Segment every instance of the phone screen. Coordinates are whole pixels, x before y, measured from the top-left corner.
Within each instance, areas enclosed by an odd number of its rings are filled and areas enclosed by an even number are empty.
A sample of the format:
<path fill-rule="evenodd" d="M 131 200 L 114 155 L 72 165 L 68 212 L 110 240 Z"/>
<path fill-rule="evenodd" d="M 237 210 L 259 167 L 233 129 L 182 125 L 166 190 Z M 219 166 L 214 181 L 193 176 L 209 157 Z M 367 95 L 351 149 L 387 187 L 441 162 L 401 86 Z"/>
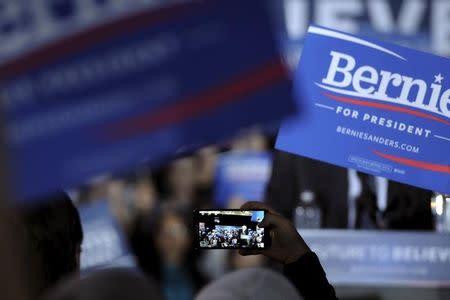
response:
<path fill-rule="evenodd" d="M 265 249 L 270 247 L 270 234 L 264 228 L 260 228 L 258 225 L 264 218 L 265 214 L 265 210 L 196 210 L 194 214 L 195 237 L 194 241 L 196 249 Z"/>

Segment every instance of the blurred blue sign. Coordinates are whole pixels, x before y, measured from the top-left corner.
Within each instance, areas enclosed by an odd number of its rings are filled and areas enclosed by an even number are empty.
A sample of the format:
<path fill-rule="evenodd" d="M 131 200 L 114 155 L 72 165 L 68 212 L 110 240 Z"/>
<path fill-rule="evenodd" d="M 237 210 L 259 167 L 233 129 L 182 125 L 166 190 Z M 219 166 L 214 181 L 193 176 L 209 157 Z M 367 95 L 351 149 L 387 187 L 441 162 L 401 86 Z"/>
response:
<path fill-rule="evenodd" d="M 97 201 L 91 204 L 87 204 L 83 205 L 79 208 L 84 237 L 82 245 L 82 250 L 80 262 L 82 271 L 87 272 L 100 268 L 115 267 L 127 267 L 134 268 L 136 265 L 135 260 L 130 251 L 123 232 L 112 215 L 107 201 Z"/>
<path fill-rule="evenodd" d="M 96 21 L 97 25 L 55 40 L 17 58 L 11 59 L 0 65 L 0 81 L 4 83 L 7 135 L 19 197 L 28 198 L 50 191 L 56 187 L 71 187 L 103 172 L 115 172 L 135 165 L 144 159 L 152 164 L 159 163 L 181 148 L 212 143 L 234 134 L 239 128 L 277 120 L 296 109 L 289 93 L 291 85 L 276 46 L 265 2 L 257 0 L 243 1 L 216 0 L 212 1 L 194 1 L 173 5 L 162 5 L 130 13 L 124 5 L 120 6 L 125 13 L 106 17 L 104 22 Z"/>
<path fill-rule="evenodd" d="M 219 158 L 217 164 L 215 183 L 215 202 L 218 207 L 227 207 L 229 201 L 235 198 L 244 201 L 263 201 L 266 185 L 270 177 L 272 162 L 271 154 L 267 152 L 232 152 L 223 154 Z"/>
<path fill-rule="evenodd" d="M 90 29 L 128 14 L 135 13 L 139 11 L 157 8 L 189 0 L 74 0 L 1 0 L 0 5 L 0 41 L 0 63 L 19 57 L 51 42 L 66 38 L 66 36 Z"/>
<path fill-rule="evenodd" d="M 304 47 L 301 60 L 295 76 L 295 92 L 298 103 L 302 108 L 302 113 L 295 118 L 284 123 L 279 132 L 276 148 L 294 153 L 412 185 L 445 193 L 450 193 L 450 71 L 450 60 L 402 47 L 362 38 L 316 26 L 310 26 Z"/>
<path fill-rule="evenodd" d="M 450 240 L 448 235 L 444 234 L 409 232 L 405 233 L 395 232 L 322 230 L 300 230 L 300 232 L 313 251 L 317 253 L 330 281 L 337 285 L 366 285 L 429 287 L 450 287 Z"/>

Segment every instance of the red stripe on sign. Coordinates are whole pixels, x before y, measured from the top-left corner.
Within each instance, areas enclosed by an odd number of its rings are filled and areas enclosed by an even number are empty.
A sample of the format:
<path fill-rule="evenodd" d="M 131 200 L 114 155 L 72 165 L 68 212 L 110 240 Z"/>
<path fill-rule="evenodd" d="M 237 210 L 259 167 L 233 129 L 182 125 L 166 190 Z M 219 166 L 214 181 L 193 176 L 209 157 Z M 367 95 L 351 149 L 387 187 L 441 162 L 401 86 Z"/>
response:
<path fill-rule="evenodd" d="M 372 150 L 375 154 L 391 161 L 396 162 L 400 164 L 425 170 L 436 172 L 445 173 L 450 174 L 450 165 L 443 165 L 426 162 L 414 160 L 396 156 L 383 153 L 379 151 L 373 150 Z"/>
<path fill-rule="evenodd" d="M 93 45 L 97 45 L 122 36 L 134 31 L 145 28 L 175 17 L 191 8 L 195 5 L 192 3 L 184 3 L 156 9 L 147 10 L 138 14 L 134 14 L 112 22 L 100 25 L 90 30 L 80 32 L 70 36 L 43 46 L 29 53 L 7 62 L 0 66 L 0 80 L 4 80 L 36 69 L 81 51 Z"/>
<path fill-rule="evenodd" d="M 363 106 L 375 108 L 392 111 L 408 114 L 442 123 L 446 125 L 450 126 L 450 122 L 435 116 L 422 112 L 413 110 L 408 108 L 382 103 L 373 102 L 339 96 L 324 92 L 321 93 L 331 99 L 341 102 L 353 104 Z"/>
<path fill-rule="evenodd" d="M 112 139 L 124 138 L 140 134 L 187 120 L 202 114 L 218 109 L 227 104 L 242 101 L 242 97 L 256 91 L 282 80 L 286 80 L 288 77 L 285 67 L 280 60 L 270 63 L 239 76 L 235 77 L 229 81 L 199 94 L 182 99 L 175 104 L 164 108 L 158 111 L 148 113 L 114 124 L 101 128 L 101 138 Z"/>

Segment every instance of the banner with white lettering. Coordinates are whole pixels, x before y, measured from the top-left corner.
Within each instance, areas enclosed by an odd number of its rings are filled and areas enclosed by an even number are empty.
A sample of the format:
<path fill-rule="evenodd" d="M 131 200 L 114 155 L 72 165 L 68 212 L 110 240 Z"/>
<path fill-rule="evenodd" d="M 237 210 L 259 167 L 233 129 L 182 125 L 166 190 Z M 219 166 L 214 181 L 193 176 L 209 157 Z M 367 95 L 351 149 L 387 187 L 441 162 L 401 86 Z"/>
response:
<path fill-rule="evenodd" d="M 450 240 L 447 234 L 426 233 L 363 231 L 331 230 L 301 230 L 299 231 L 312 250 L 316 252 L 323 266 L 329 280 L 335 285 L 366 285 L 432 287 L 450 287 Z"/>
<path fill-rule="evenodd" d="M 263 201 L 266 185 L 270 177 L 272 162 L 271 154 L 267 152 L 230 152 L 220 156 L 217 162 L 215 181 L 215 202 L 218 207 L 227 207 L 234 200 L 243 202 L 250 201 Z"/>
<path fill-rule="evenodd" d="M 317 26 L 310 26 L 304 46 L 300 63 L 295 75 L 295 93 L 298 104 L 302 106 L 302 113 L 294 118 L 285 122 L 280 129 L 276 145 L 278 149 L 283 150 L 412 185 L 450 194 L 450 60 L 429 54 L 406 48 L 359 37 Z"/>
<path fill-rule="evenodd" d="M 61 1 L 56 9 L 46 1 L 31 5 L 21 1 L 16 4 L 0 5 L 0 22 L 5 22 L 16 15 L 1 15 L 6 7 L 22 8 L 39 29 L 48 31 L 50 37 L 23 24 L 23 32 L 11 25 L 9 34 L 2 32 L 13 44 L 0 43 L 0 52 L 6 60 L 0 60 L 0 81 L 4 86 L 7 143 L 11 149 L 11 161 L 18 198 L 28 199 L 50 192 L 56 188 L 71 188 L 98 174 L 121 171 L 134 166 L 144 160 L 153 165 L 162 163 L 175 152 L 217 142 L 234 134 L 241 128 L 278 121 L 296 110 L 291 95 L 291 82 L 277 47 L 265 1 L 214 0 L 210 1 L 174 1 L 180 4 L 142 5 L 142 9 L 136 10 L 118 2 L 111 11 L 105 8 L 103 14 L 94 9 L 97 19 L 93 18 L 84 1 Z M 61 36 L 60 30 L 47 28 L 57 26 L 65 30 L 66 16 L 74 14 L 73 23 L 87 23 L 70 29 L 67 35 Z M 34 45 L 33 38 L 42 38 L 48 43 Z M 57 18 L 61 23 L 53 19 L 53 10 L 63 14 Z M 17 57 L 9 50 L 15 46 L 21 55 Z M 73 12 L 79 10 L 86 15 L 80 16 Z"/>
<path fill-rule="evenodd" d="M 450 56 L 450 1 L 441 0 L 313 0 L 271 0 L 277 34 L 290 66 L 294 68 L 297 66 L 303 43 L 308 27 L 311 23 L 341 31 L 394 43 L 443 56 Z"/>

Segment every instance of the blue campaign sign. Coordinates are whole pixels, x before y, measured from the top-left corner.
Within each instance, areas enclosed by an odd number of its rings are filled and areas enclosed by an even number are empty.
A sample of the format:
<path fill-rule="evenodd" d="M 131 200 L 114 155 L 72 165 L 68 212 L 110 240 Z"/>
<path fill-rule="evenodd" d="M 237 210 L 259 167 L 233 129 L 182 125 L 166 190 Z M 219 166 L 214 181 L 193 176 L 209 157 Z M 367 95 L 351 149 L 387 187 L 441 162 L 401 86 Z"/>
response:
<path fill-rule="evenodd" d="M 450 240 L 447 234 L 428 233 L 360 231 L 340 230 L 300 230 L 301 234 L 312 250 L 316 252 L 323 266 L 329 280 L 336 285 L 355 285 L 431 287 L 450 287 Z"/>
<path fill-rule="evenodd" d="M 131 253 L 124 234 L 115 220 L 109 207 L 108 202 L 104 201 L 97 201 L 93 203 L 80 206 L 80 215 L 84 236 L 80 261 L 82 272 L 88 272 L 99 268 L 114 267 L 128 267 L 132 268 L 136 267 L 134 256 Z"/>
<path fill-rule="evenodd" d="M 362 38 L 321 27 L 311 26 L 308 31 L 300 63 L 295 75 L 295 93 L 298 104 L 302 106 L 302 113 L 284 123 L 279 132 L 276 148 L 290 152 L 409 184 L 445 193 L 450 193 L 450 61 L 441 57 L 389 44 Z"/>
<path fill-rule="evenodd" d="M 217 163 L 215 182 L 215 202 L 218 207 L 226 207 L 231 199 L 236 198 L 246 201 L 263 201 L 266 185 L 270 177 L 272 162 L 272 158 L 269 152 L 230 152 L 220 156 Z"/>
<path fill-rule="evenodd" d="M 4 86 L 7 138 L 19 198 L 28 199 L 60 187 L 72 187 L 97 174 L 119 171 L 131 167 L 144 160 L 152 164 L 160 163 L 181 148 L 212 143 L 230 136 L 243 127 L 277 120 L 296 109 L 290 91 L 291 84 L 271 32 L 271 25 L 265 1 L 214 0 L 210 1 L 185 1 L 179 4 L 162 5 L 130 12 L 123 6 L 125 13 L 116 13 L 95 26 L 53 40 L 46 44 L 0 64 L 0 80 Z"/>

